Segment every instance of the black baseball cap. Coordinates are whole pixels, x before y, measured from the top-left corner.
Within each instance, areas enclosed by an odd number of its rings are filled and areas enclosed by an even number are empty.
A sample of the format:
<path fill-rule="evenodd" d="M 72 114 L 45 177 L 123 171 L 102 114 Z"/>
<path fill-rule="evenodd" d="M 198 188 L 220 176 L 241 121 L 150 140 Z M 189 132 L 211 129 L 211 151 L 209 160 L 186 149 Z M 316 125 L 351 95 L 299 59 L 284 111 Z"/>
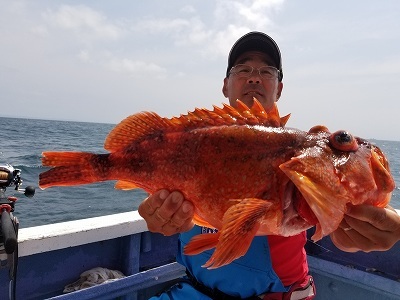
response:
<path fill-rule="evenodd" d="M 228 61 L 228 65 L 226 75 L 228 77 L 230 69 L 234 66 L 233 65 L 239 56 L 248 51 L 258 51 L 263 52 L 269 55 L 275 63 L 275 67 L 280 71 L 279 74 L 278 80 L 282 81 L 283 76 L 281 54 L 278 46 L 274 40 L 269 36 L 261 32 L 252 31 L 248 33 L 240 38 L 233 46 L 229 54 Z"/>

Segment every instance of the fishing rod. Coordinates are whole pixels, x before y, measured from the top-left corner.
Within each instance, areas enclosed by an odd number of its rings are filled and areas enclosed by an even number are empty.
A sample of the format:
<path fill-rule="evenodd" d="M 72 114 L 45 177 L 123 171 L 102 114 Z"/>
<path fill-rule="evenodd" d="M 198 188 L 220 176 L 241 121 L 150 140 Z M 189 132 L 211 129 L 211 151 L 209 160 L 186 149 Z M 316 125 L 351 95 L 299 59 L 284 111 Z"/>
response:
<path fill-rule="evenodd" d="M 17 198 L 14 196 L 7 196 L 6 191 L 7 187 L 15 187 L 14 190 L 18 192 L 23 192 L 25 196 L 30 198 L 34 196 L 35 192 L 35 188 L 32 186 L 28 186 L 24 189 L 20 189 L 22 182 L 21 175 L 21 170 L 15 168 L 9 164 L 0 164 L 0 268 L 6 267 L 10 267 L 9 275 L 10 279 L 9 292 L 9 299 L 12 300 L 16 299 L 16 280 L 18 261 L 18 233 L 19 223 L 17 218 L 13 214 Z"/>

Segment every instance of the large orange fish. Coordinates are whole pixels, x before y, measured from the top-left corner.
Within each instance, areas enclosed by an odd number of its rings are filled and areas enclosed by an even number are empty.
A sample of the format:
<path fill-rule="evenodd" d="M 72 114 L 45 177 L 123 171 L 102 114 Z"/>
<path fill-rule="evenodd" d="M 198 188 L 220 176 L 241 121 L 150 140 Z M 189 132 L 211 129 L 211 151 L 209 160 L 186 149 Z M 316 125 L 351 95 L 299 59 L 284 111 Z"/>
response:
<path fill-rule="evenodd" d="M 41 174 L 39 184 L 41 188 L 86 184 L 108 180 L 118 180 L 115 187 L 123 189 L 142 188 L 151 194 L 162 188 L 181 191 L 195 206 L 195 223 L 218 229 L 217 233 L 196 235 L 185 248 L 185 253 L 189 255 L 216 248 L 205 267 L 216 268 L 227 264 L 246 253 L 255 235 L 274 235 L 291 236 L 316 225 L 316 232 L 312 239 L 317 240 L 337 229 L 346 211 L 346 204 L 369 204 L 381 207 L 387 206 L 395 185 L 385 156 L 378 147 L 345 131 L 330 132 L 323 126 L 316 126 L 306 132 L 284 126 L 289 116 L 280 118 L 276 105 L 268 114 L 255 98 L 251 109 L 238 100 L 236 109 L 228 105 L 213 110 L 199 109 L 177 118 L 163 118 L 154 113 L 144 112 L 128 117 L 113 129 L 104 143 L 109 154 L 96 154 L 80 152 L 43 152 L 42 164 L 53 168 Z"/>

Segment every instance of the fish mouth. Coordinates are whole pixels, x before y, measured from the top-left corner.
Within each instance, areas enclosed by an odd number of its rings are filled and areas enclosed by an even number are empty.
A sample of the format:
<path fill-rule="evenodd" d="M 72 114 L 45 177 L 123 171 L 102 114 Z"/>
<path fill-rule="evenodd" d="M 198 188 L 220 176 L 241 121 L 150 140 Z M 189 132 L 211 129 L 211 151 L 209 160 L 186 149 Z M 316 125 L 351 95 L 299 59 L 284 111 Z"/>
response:
<path fill-rule="evenodd" d="M 311 240 L 317 241 L 334 231 L 339 225 L 346 210 L 346 202 L 341 199 L 340 195 L 336 195 L 321 183 L 316 182 L 306 175 L 290 169 L 286 169 L 281 167 L 289 178 L 291 182 L 286 186 L 289 193 L 291 189 L 291 196 L 295 210 L 298 212 L 299 216 L 310 224 L 310 227 L 316 224 L 316 231 Z"/>
<path fill-rule="evenodd" d="M 284 201 L 284 210 L 288 210 L 288 209 L 292 204 L 295 213 L 311 225 L 315 225 L 318 223 L 318 219 L 309 205 L 306 199 L 297 187 L 290 179 L 285 188 Z"/>

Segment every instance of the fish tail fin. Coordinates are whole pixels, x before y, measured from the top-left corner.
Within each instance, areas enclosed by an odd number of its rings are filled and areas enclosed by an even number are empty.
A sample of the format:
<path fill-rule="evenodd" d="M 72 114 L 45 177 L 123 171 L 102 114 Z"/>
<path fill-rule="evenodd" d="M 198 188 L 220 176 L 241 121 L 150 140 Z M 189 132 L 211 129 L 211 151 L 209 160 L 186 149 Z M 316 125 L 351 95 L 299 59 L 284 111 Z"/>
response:
<path fill-rule="evenodd" d="M 53 168 L 40 174 L 39 179 L 39 187 L 43 189 L 54 186 L 68 186 L 93 183 L 99 181 L 107 180 L 107 175 L 109 167 L 109 154 L 96 154 L 81 152 L 43 152 L 42 163 L 43 166 L 49 166 Z"/>

